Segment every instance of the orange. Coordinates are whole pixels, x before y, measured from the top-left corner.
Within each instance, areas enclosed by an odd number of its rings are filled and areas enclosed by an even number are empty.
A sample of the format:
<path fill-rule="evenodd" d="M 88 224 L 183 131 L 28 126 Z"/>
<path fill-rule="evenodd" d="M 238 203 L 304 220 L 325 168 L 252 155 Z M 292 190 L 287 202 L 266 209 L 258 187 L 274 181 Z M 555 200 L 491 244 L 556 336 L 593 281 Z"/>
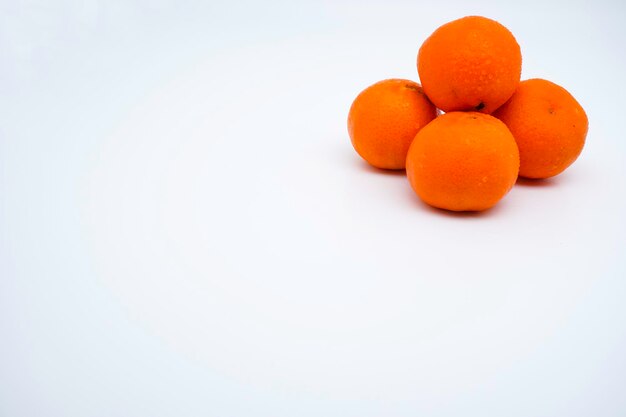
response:
<path fill-rule="evenodd" d="M 352 144 L 359 155 L 373 166 L 386 169 L 404 169 L 408 149 L 417 132 L 430 121 L 436 117 L 436 109 L 424 94 L 420 85 L 412 81 L 401 79 L 387 79 L 374 84 L 362 91 L 353 102 L 349 112 L 348 121 L 348 129 Z"/>
<path fill-rule="evenodd" d="M 520 48 L 515 38 L 508 29 L 496 21 L 481 16 L 468 16 L 445 24 L 438 28 L 420 47 L 417 60 L 418 73 L 426 95 L 439 108 L 445 111 L 477 111 L 490 114 L 509 99 L 514 92 L 520 80 L 522 59 Z"/>
<path fill-rule="evenodd" d="M 492 207 L 507 194 L 516 181 L 519 167 L 519 154 L 514 138 L 504 123 L 492 116 L 476 112 L 450 112 L 439 117 L 422 129 L 416 136 L 409 150 L 406 167 L 407 175 L 412 188 L 423 201 L 434 207 L 455 211 L 481 211 Z"/>
<path fill-rule="evenodd" d="M 584 146 L 588 129 L 588 118 L 583 108 L 566 89 L 549 81 L 541 79 L 530 79 L 520 83 L 517 90 L 508 102 L 493 114 L 508 126 L 517 142 L 520 154 L 520 176 L 531 178 L 546 178 L 554 176 L 562 172 L 578 158 Z"/>

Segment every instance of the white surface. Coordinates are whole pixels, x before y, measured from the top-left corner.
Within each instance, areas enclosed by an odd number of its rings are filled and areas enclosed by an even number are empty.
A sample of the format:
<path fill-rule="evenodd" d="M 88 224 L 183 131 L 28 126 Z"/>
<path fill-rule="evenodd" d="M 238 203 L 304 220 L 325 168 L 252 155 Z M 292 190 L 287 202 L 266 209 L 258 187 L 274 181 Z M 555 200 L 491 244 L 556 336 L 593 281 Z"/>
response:
<path fill-rule="evenodd" d="M 623 127 L 625 8 L 621 2 L 511 5 L 419 2 L 374 3 L 348 2 L 197 4 L 162 1 L 148 5 L 122 1 L 0 2 L 0 416 L 344 416 L 623 416 L 626 412 L 626 306 L 625 140 Z M 591 122 L 587 145 L 580 159 L 565 174 L 541 184 L 519 183 L 496 209 L 479 215 L 454 215 L 430 209 L 416 199 L 403 175 L 378 172 L 366 166 L 350 147 L 345 124 L 350 101 L 367 85 L 389 76 L 416 79 L 415 57 L 421 41 L 440 24 L 471 13 L 499 19 L 515 33 L 524 54 L 523 78 L 546 77 L 568 88 L 587 110 Z"/>

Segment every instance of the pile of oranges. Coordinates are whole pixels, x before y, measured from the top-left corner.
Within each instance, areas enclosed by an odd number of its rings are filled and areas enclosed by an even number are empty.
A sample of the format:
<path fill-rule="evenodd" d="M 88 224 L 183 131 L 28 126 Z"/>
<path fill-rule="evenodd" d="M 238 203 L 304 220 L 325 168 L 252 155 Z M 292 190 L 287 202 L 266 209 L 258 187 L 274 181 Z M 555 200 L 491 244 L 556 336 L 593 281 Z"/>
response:
<path fill-rule="evenodd" d="M 570 93 L 558 85 L 543 79 L 520 80 L 522 60 L 520 48 L 515 38 L 508 29 L 496 21 L 481 16 L 469 16 L 441 25 L 420 47 L 417 59 L 417 70 L 422 84 L 402 79 L 387 79 L 371 85 L 357 96 L 349 110 L 348 131 L 353 145 L 358 154 L 370 164 L 380 169 L 405 169 L 411 187 L 423 201 L 434 207 L 455 211 L 479 211 L 491 208 L 509 192 L 519 176 L 535 179 L 552 177 L 562 172 L 575 161 L 583 149 L 588 129 L 588 119 L 582 107 Z"/>

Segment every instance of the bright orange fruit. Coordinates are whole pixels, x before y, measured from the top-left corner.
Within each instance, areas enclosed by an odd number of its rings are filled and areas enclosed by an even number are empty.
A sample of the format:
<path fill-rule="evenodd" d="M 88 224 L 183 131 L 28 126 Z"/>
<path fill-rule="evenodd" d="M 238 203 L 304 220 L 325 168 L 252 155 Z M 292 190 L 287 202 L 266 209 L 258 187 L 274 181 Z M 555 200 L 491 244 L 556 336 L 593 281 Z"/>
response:
<path fill-rule="evenodd" d="M 517 142 L 520 154 L 520 176 L 531 178 L 546 178 L 554 176 L 562 172 L 578 158 L 584 146 L 588 129 L 588 118 L 583 108 L 567 90 L 556 84 L 540 78 L 521 81 L 515 93 L 508 102 L 493 113 L 508 126 Z"/>
<path fill-rule="evenodd" d="M 507 101 L 514 92 L 520 80 L 522 59 L 520 48 L 515 38 L 508 29 L 496 21 L 481 16 L 469 16 L 441 25 L 422 45 L 418 54 L 417 64 L 420 80 L 427 96 L 439 108 L 445 111 L 477 111 L 490 114 Z"/>
<path fill-rule="evenodd" d="M 434 207 L 455 211 L 480 211 L 493 207 L 513 186 L 517 178 L 519 166 L 519 154 L 514 138 L 504 123 L 492 116 L 476 112 L 450 112 L 438 117 L 418 132 L 407 155 L 406 172 L 412 188 L 423 201 Z"/>
<path fill-rule="evenodd" d="M 353 145 L 358 154 L 370 164 L 376 167 L 386 169 L 404 169 L 408 150 L 411 143 L 418 131 L 429 122 L 437 116 L 436 109 L 424 94 L 420 85 L 412 81 L 401 79 L 387 79 L 374 84 L 362 91 L 353 102 L 349 112 L 348 121 L 348 131 Z"/>

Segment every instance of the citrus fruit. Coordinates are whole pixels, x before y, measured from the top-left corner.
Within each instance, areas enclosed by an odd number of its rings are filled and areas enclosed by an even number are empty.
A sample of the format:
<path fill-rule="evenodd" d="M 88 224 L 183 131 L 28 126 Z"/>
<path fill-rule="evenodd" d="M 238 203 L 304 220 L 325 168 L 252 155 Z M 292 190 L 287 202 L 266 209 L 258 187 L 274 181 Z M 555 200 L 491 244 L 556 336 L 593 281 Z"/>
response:
<path fill-rule="evenodd" d="M 520 48 L 515 38 L 508 29 L 496 21 L 480 16 L 469 16 L 447 23 L 438 28 L 424 42 L 419 50 L 417 64 L 420 80 L 427 96 L 439 108 L 445 111 L 477 111 L 490 114 L 509 99 L 514 92 L 520 80 L 522 59 Z"/>
<path fill-rule="evenodd" d="M 410 145 L 417 132 L 437 115 L 436 109 L 424 94 L 420 85 L 410 80 L 398 79 L 388 79 L 373 84 L 360 93 L 353 102 L 349 112 L 348 121 L 348 130 L 352 144 L 359 155 L 370 164 L 378 168 L 389 169 L 405 169 L 406 155 Z"/>
<path fill-rule="evenodd" d="M 584 146 L 588 129 L 588 118 L 583 108 L 567 90 L 556 84 L 543 79 L 529 79 L 521 82 L 511 99 L 493 114 L 508 126 L 517 142 L 520 154 L 520 176 L 531 178 L 546 178 L 554 176 L 562 172 L 578 158 Z"/>
<path fill-rule="evenodd" d="M 492 116 L 477 112 L 450 112 L 438 117 L 418 132 L 411 146 L 407 156 L 406 170 L 409 182 L 416 194 L 426 203 L 435 207 L 455 211 L 480 211 L 493 207 L 512 187 L 516 181 L 519 167 L 519 154 L 514 138 L 504 123 Z"/>

